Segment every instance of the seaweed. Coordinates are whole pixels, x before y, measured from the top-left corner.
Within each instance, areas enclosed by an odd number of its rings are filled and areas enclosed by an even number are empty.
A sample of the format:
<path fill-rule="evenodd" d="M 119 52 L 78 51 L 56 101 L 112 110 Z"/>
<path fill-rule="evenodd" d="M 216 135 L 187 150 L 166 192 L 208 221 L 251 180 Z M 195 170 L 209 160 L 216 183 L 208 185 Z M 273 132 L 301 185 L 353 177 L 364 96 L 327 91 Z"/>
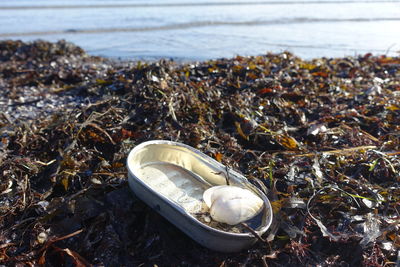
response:
<path fill-rule="evenodd" d="M 74 266 L 96 265 L 115 266 L 156 265 L 160 266 L 183 265 L 235 266 L 240 265 L 289 266 L 308 265 L 333 266 L 339 265 L 392 266 L 400 264 L 400 213 L 400 59 L 395 57 L 367 55 L 339 58 L 321 58 L 305 61 L 288 52 L 251 57 L 239 57 L 184 64 L 171 61 L 147 62 L 121 62 L 87 55 L 81 48 L 64 41 L 53 43 L 43 42 L 1 41 L 0 46 L 0 204 L 0 263 L 9 266 L 19 265 Z M 165 139 L 183 142 L 203 151 L 224 164 L 245 174 L 251 182 L 267 193 L 274 210 L 274 221 L 269 232 L 247 251 L 225 254 L 211 251 L 198 245 L 129 192 L 125 161 L 128 152 L 139 143 L 152 139 Z"/>

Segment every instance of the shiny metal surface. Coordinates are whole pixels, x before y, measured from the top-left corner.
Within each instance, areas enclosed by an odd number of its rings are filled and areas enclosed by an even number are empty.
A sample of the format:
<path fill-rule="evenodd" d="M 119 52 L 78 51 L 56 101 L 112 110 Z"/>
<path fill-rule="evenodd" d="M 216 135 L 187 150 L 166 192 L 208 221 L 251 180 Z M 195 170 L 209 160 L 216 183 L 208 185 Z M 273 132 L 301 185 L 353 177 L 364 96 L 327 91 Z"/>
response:
<path fill-rule="evenodd" d="M 201 152 L 191 147 L 184 144 L 170 141 L 156 140 L 142 143 L 134 148 L 130 153 L 128 157 L 127 162 L 129 184 L 134 193 L 142 200 L 198 243 L 213 250 L 224 252 L 235 252 L 247 248 L 256 242 L 257 238 L 251 233 L 236 233 L 226 231 L 212 227 L 202 222 L 192 213 L 189 207 L 173 199 L 174 192 L 164 192 L 169 186 L 157 186 L 157 183 L 151 183 L 143 176 L 142 169 L 152 165 L 167 166 L 170 164 L 174 166 L 174 171 L 180 172 L 181 167 L 186 174 L 185 179 L 193 180 L 195 184 L 202 183 L 200 187 L 205 189 L 211 186 L 225 184 L 226 182 L 225 173 L 227 169 L 225 166 Z M 229 169 L 228 171 L 231 184 L 243 187 L 251 190 L 261 197 L 264 203 L 260 225 L 255 230 L 260 236 L 267 231 L 272 221 L 272 209 L 269 200 L 259 189 L 255 187 L 242 175 L 235 171 Z M 188 189 L 187 193 L 193 192 Z"/>

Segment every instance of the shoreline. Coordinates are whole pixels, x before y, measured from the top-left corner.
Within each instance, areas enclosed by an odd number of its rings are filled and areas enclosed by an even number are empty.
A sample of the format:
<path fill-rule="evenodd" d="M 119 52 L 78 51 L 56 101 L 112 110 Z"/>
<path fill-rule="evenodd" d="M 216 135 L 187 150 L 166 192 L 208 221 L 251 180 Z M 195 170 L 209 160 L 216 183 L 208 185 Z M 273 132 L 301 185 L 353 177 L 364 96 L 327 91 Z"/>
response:
<path fill-rule="evenodd" d="M 39 40 L 31 42 L 25 42 L 18 40 L 6 40 L 0 42 L 1 45 L 6 44 L 27 47 L 32 47 L 28 49 L 50 49 L 51 46 L 62 51 L 66 49 L 60 57 L 56 56 L 53 62 L 46 62 L 49 64 L 59 65 L 64 68 L 71 64 L 68 60 L 73 60 L 75 64 L 79 64 L 79 68 L 87 68 L 90 64 L 98 71 L 103 72 L 104 76 L 107 70 L 115 68 L 115 69 L 134 68 L 138 66 L 148 66 L 161 64 L 165 64 L 174 69 L 189 67 L 194 68 L 199 65 L 210 64 L 221 61 L 232 61 L 236 58 L 250 58 L 265 57 L 265 55 L 247 56 L 242 56 L 238 55 L 232 58 L 223 58 L 204 60 L 190 60 L 188 59 L 178 60 L 171 58 L 147 60 L 97 56 L 88 54 L 81 48 L 69 42 L 62 40 L 55 43 Z M 54 108 L 68 104 L 72 104 L 71 109 L 74 104 L 83 105 L 92 99 L 81 99 L 70 94 L 62 94 L 74 87 L 69 88 L 68 83 L 63 84 L 64 88 L 53 88 L 49 91 L 50 84 L 42 85 L 44 84 L 35 84 L 32 88 L 39 91 L 30 93 L 41 97 L 34 97 L 29 94 L 31 89 L 23 88 L 14 94 L 15 101 L 8 99 L 4 95 L 0 96 L 0 103 L 1 105 L 0 112 L 14 114 L 18 107 L 29 106 L 29 104 L 35 104 L 39 107 L 36 114 L 35 112 L 27 111 L 30 115 L 22 115 L 21 118 L 31 120 L 41 116 L 41 110 L 48 114 L 53 112 Z M 304 60 L 304 62 L 309 62 L 321 60 L 326 61 L 338 59 L 353 59 L 360 58 L 367 55 L 374 56 L 368 53 L 363 55 L 348 56 L 341 58 L 335 58 L 323 57 Z M 302 59 L 287 51 L 279 53 L 267 53 L 271 56 L 288 55 L 295 57 L 298 61 Z M 63 83 L 63 77 L 53 77 L 59 82 Z M 25 54 L 24 56 L 31 60 L 35 61 L 34 57 Z M 17 117 L 11 120 L 14 122 L 20 118 L 17 111 Z M 43 102 L 50 99 L 55 101 L 53 103 L 49 102 L 45 103 Z M 48 53 L 48 51 L 36 51 L 39 53 Z M 378 55 L 377 57 L 387 57 L 384 55 Z M 46 96 L 40 96 L 43 92 Z M 42 89 L 37 88 L 41 85 Z M 23 70 L 20 74 L 24 74 Z M 55 87 L 59 87 L 56 83 Z M 0 48 L 5 48 L 5 45 Z M 16 98 L 17 94 L 19 99 Z"/>

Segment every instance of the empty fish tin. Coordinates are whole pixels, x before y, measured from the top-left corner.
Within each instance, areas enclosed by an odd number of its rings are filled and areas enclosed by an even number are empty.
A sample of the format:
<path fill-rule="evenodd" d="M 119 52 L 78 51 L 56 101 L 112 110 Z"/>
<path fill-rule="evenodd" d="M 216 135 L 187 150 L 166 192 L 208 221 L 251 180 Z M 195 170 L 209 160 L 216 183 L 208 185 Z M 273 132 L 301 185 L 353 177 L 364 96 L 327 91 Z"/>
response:
<path fill-rule="evenodd" d="M 232 227 L 219 223 L 211 222 L 207 214 L 207 207 L 203 200 L 203 192 L 212 186 L 226 185 L 228 179 L 230 184 L 251 190 L 263 200 L 263 207 L 257 216 L 246 222 L 260 236 L 266 232 L 272 221 L 272 209 L 269 201 L 265 194 L 253 185 L 242 175 L 230 169 L 196 149 L 182 143 L 160 140 L 155 140 L 142 143 L 134 148 L 129 154 L 127 162 L 129 184 L 134 193 L 142 200 L 198 243 L 212 250 L 224 252 L 236 252 L 247 248 L 256 242 L 257 238 L 250 232 L 238 227 Z"/>

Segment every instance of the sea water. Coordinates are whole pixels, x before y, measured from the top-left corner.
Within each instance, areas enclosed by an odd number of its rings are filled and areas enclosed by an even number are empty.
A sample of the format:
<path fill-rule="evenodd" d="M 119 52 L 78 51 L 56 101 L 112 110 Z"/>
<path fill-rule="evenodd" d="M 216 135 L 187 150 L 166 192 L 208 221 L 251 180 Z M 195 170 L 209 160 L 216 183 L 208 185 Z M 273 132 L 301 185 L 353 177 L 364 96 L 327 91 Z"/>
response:
<path fill-rule="evenodd" d="M 398 55 L 400 48 L 400 1 L 316 0 L 288 0 L 282 1 L 270 0 L 199 0 L 195 1 L 183 0 L 122 1 L 98 0 L 76 1 L 38 0 L 0 1 L 0 40 L 11 39 L 29 41 L 39 39 L 54 41 L 64 39 L 80 46 L 93 55 L 136 60 L 156 60 L 162 58 L 171 58 L 177 60 L 203 60 L 240 55 L 260 55 L 269 52 L 289 51 L 304 58 L 353 56 L 366 53 Z"/>

